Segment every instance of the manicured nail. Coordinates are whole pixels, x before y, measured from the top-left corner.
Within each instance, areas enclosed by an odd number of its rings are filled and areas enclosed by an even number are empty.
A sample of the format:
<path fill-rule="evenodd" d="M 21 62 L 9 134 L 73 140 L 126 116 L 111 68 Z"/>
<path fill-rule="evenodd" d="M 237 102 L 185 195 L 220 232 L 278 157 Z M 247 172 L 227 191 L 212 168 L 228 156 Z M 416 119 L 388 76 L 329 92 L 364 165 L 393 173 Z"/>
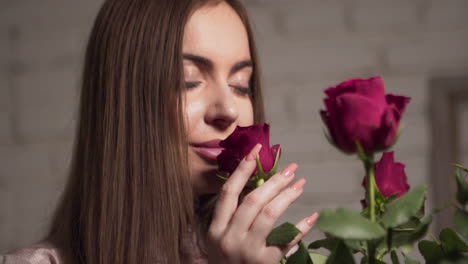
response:
<path fill-rule="evenodd" d="M 247 161 L 251 161 L 256 160 L 256 158 L 262 146 L 261 144 L 257 144 L 251 151 L 247 156 L 246 159 Z"/>
<path fill-rule="evenodd" d="M 307 181 L 303 178 L 301 178 L 301 179 L 295 182 L 291 187 L 294 191 L 298 191 L 302 190 L 303 187 L 306 182 Z"/>
<path fill-rule="evenodd" d="M 293 163 L 289 165 L 281 172 L 281 176 L 282 175 L 287 178 L 293 175 L 296 170 L 298 167 L 298 165 L 294 163 Z"/>
<path fill-rule="evenodd" d="M 295 253 L 296 253 L 299 248 L 299 247 L 297 244 L 293 246 L 288 252 L 289 253 L 286 253 L 285 257 L 287 258 L 294 254 Z"/>
<path fill-rule="evenodd" d="M 313 214 L 309 217 L 306 219 L 306 223 L 310 226 L 312 226 L 318 218 L 319 214 L 318 216 L 318 213 L 315 213 Z"/>

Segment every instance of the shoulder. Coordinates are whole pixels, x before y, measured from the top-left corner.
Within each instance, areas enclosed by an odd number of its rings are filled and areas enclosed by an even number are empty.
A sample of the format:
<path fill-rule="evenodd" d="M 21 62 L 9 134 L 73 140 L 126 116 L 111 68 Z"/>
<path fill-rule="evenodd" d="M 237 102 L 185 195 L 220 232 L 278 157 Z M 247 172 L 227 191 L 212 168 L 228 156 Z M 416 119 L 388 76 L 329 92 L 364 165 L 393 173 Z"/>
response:
<path fill-rule="evenodd" d="M 48 242 L 44 241 L 13 251 L 4 255 L 0 255 L 0 264 L 63 264 L 60 260 L 59 253 L 58 249 Z"/>

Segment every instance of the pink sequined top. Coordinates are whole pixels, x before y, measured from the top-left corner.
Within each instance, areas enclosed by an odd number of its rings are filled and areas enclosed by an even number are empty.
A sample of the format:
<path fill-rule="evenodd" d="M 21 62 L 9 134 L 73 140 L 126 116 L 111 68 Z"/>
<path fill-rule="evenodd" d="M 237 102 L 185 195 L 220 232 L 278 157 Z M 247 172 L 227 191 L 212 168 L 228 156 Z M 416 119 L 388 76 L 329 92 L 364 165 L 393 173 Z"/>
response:
<path fill-rule="evenodd" d="M 14 251 L 5 255 L 0 255 L 0 263 L 3 264 L 61 264 L 58 250 L 49 243 L 45 242 L 41 242 L 31 246 Z"/>
<path fill-rule="evenodd" d="M 4 255 L 0 255 L 0 264 L 64 264 L 60 257 L 59 250 L 51 244 L 47 242 L 40 242 L 28 247 L 22 248 Z M 205 256 L 203 255 L 194 241 L 195 236 L 193 235 L 188 239 L 184 239 L 182 246 L 183 246 L 182 250 L 184 253 L 182 257 L 183 263 L 194 264 L 207 264 L 208 262 Z"/>

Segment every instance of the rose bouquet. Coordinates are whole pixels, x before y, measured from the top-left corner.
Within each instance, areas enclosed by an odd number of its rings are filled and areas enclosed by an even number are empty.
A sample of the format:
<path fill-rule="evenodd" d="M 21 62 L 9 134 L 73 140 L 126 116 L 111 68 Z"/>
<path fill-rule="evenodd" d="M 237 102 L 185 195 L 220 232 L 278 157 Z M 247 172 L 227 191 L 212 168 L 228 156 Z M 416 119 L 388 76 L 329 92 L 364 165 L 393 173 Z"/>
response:
<path fill-rule="evenodd" d="M 363 211 L 359 212 L 343 208 L 333 210 L 327 209 L 321 211 L 315 226 L 325 234 L 325 238 L 313 242 L 307 247 L 300 241 L 297 252 L 281 262 L 304 264 L 315 263 L 355 263 L 356 259 L 360 259 L 360 263 L 420 263 L 408 257 L 408 253 L 416 244 L 426 263 L 468 263 L 468 210 L 468 169 L 456 164 L 457 200 L 454 218 L 454 229 L 444 228 L 436 239 L 434 235 L 432 240 L 421 240 L 426 236 L 432 217 L 437 211 L 425 214 L 424 203 L 426 196 L 426 186 L 422 185 L 412 188 L 408 185 L 404 164 L 394 160 L 395 153 L 390 150 L 395 143 L 399 133 L 400 121 L 410 98 L 385 93 L 383 82 L 380 76 L 368 79 L 352 79 L 326 90 L 325 107 L 320 114 L 328 130 L 327 140 L 343 153 L 355 155 L 364 167 L 363 179 L 364 197 L 361 201 Z M 222 178 L 228 177 L 240 161 L 257 142 L 265 146 L 257 159 L 257 168 L 249 182 L 250 187 L 258 187 L 275 173 L 281 152 L 278 144 L 269 148 L 269 126 L 264 124 L 238 129 L 221 144 L 225 149 L 218 158 Z M 300 232 L 291 223 L 285 223 L 274 229 L 267 238 L 267 243 L 273 245 L 283 245 L 289 243 Z M 330 256 L 325 256 L 312 251 L 322 248 L 330 251 Z"/>

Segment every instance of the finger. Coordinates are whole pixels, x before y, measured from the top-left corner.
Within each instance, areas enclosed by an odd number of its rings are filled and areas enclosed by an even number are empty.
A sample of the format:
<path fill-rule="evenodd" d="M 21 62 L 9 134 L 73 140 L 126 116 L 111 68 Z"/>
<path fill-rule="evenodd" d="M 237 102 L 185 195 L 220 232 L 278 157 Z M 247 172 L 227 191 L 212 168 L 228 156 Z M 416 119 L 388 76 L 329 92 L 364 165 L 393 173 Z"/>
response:
<path fill-rule="evenodd" d="M 295 172 L 298 166 L 297 164 L 293 163 L 288 166 L 280 173 L 274 175 L 262 185 L 250 193 L 244 198 L 239 207 L 233 215 L 231 228 L 240 231 L 245 231 L 249 230 L 253 222 L 262 208 L 273 199 L 293 180 Z"/>
<path fill-rule="evenodd" d="M 299 248 L 298 244 L 295 244 L 285 255 L 286 258 L 288 258 L 295 253 L 296 253 Z"/>
<path fill-rule="evenodd" d="M 292 250 L 299 242 L 301 240 L 310 232 L 319 216 L 319 213 L 315 213 L 310 216 L 301 220 L 297 225 L 296 223 L 296 228 L 300 230 L 302 232 L 294 238 L 290 243 L 282 248 L 283 254 L 286 255 L 292 252 L 294 250 Z"/>
<path fill-rule="evenodd" d="M 270 202 L 262 208 L 260 212 L 256 217 L 250 229 L 252 233 L 254 233 L 257 239 L 261 239 L 263 241 L 271 231 L 274 225 L 278 219 L 297 198 L 301 195 L 303 191 L 303 187 L 306 181 L 303 177 L 297 181 L 290 187 L 285 189 L 279 194 Z"/>
<path fill-rule="evenodd" d="M 215 234 L 219 234 L 224 231 L 237 207 L 239 195 L 256 167 L 256 158 L 262 146 L 258 143 L 243 160 L 242 159 L 235 171 L 230 176 L 223 186 L 219 194 L 215 208 L 211 225 L 210 226 L 210 231 Z"/>

